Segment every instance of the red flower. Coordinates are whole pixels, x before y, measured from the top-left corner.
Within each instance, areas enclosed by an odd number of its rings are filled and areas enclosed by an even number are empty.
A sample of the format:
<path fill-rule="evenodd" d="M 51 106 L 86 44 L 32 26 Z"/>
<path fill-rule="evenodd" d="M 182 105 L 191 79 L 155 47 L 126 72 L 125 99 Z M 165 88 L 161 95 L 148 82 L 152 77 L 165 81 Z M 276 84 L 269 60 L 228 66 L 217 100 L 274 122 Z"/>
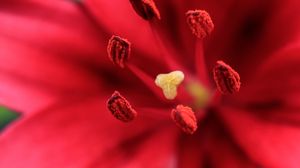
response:
<path fill-rule="evenodd" d="M 87 0 L 83 2 L 64 1 L 12 0 L 4 0 L 0 6 L 1 33 L 0 66 L 0 103 L 25 113 L 23 117 L 3 132 L 0 138 L 0 167 L 171 167 L 285 167 L 297 167 L 300 154 L 299 106 L 300 24 L 299 2 L 295 0 L 255 1 L 251 0 L 241 1 L 161 1 L 142 0 L 122 1 Z M 206 10 L 214 22 L 200 32 L 202 24 L 191 27 L 186 23 L 187 11 L 197 9 Z M 176 70 L 182 71 L 185 77 L 174 86 L 174 81 L 154 82 L 157 75 Z M 163 83 L 178 89 L 173 100 L 166 100 L 164 96 L 168 95 L 172 99 L 175 94 L 169 95 L 170 89 L 162 93 Z M 110 57 L 107 56 L 107 44 L 113 34 L 129 40 L 113 41 L 109 48 Z M 213 80 L 213 68 L 218 88 L 225 93 L 238 92 L 241 80 L 242 84 L 239 93 L 219 95 Z M 206 15 L 195 15 L 190 20 L 197 19 L 210 23 Z M 224 60 L 227 64 L 220 62 L 215 68 L 216 60 Z M 193 134 L 187 136 L 184 132 Z"/>

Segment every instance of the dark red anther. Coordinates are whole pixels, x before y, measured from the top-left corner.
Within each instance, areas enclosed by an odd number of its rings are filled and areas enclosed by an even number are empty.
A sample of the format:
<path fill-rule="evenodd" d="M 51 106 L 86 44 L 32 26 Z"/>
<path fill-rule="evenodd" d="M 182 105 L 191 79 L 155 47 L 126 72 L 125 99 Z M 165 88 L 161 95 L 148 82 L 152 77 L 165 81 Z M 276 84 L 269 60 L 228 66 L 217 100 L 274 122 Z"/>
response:
<path fill-rule="evenodd" d="M 115 91 L 112 95 L 107 102 L 107 107 L 113 115 L 116 118 L 124 122 L 129 122 L 136 118 L 137 114 L 137 112 L 133 109 L 128 101 L 122 96 L 121 96 L 119 92 Z"/>
<path fill-rule="evenodd" d="M 222 61 L 217 61 L 216 65 L 213 70 L 214 79 L 218 88 L 219 91 L 224 94 L 232 94 L 238 92 L 240 88 L 241 83 L 240 82 L 240 77 L 238 73 L 228 65 L 226 64 Z"/>
<path fill-rule="evenodd" d="M 198 38 L 202 39 L 209 35 L 213 30 L 214 29 L 214 25 L 209 14 L 206 11 L 202 10 L 190 10 L 186 13 L 187 21 L 187 22 L 193 34 L 197 36 Z"/>
<path fill-rule="evenodd" d="M 195 115 L 192 109 L 189 107 L 181 105 L 177 105 L 176 109 L 173 109 L 171 112 L 171 118 L 173 119 L 177 126 L 179 126 L 185 133 L 189 134 L 193 134 L 197 129 L 197 120 Z"/>
<path fill-rule="evenodd" d="M 155 4 L 153 0 L 130 0 L 131 4 L 132 5 L 134 9 L 137 13 L 139 15 L 144 19 L 146 20 L 150 20 L 154 18 L 159 19 L 160 19 L 160 13 Z"/>
<path fill-rule="evenodd" d="M 110 39 L 108 43 L 107 50 L 109 58 L 114 64 L 119 66 L 122 68 L 124 68 L 125 64 L 123 63 L 126 62 L 129 58 L 130 56 L 131 44 L 129 41 L 118 36 L 113 35 Z"/>

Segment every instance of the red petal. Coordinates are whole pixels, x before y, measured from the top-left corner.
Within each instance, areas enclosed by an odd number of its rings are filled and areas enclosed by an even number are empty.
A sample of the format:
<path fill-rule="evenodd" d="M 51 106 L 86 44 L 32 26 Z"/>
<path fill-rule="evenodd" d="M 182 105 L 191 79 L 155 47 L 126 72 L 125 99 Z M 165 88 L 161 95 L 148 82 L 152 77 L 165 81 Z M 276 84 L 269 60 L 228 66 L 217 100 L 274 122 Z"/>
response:
<path fill-rule="evenodd" d="M 156 120 L 148 120 L 143 116 L 143 112 L 134 122 L 125 124 L 115 120 L 109 111 L 105 110 L 106 101 L 98 98 L 93 98 L 86 100 L 78 100 L 66 105 L 60 105 L 45 110 L 30 116 L 26 116 L 3 133 L 0 139 L 0 146 L 1 150 L 0 157 L 0 167 L 23 167 L 23 166 L 35 168 L 49 168 L 54 166 L 65 167 L 146 167 L 149 165 L 155 167 L 167 167 L 173 162 L 174 156 L 174 146 L 176 129 L 170 124 L 171 127 L 165 127 L 163 122 Z M 159 146 L 159 150 L 154 147 Z"/>
<path fill-rule="evenodd" d="M 48 103 L 49 96 L 65 94 L 87 94 L 94 91 L 101 86 L 101 84 L 87 69 L 88 65 L 100 59 L 99 51 L 105 51 L 105 42 L 102 49 L 100 44 L 103 44 L 96 37 L 96 31 L 74 3 L 62 1 L 49 2 L 43 1 L 29 0 L 31 1 L 6 1 L 1 4 L 0 21 L 1 19 L 0 36 L 0 42 L 1 46 L 0 55 L 0 70 L 1 78 L 0 85 L 2 97 L 1 103 L 22 111 L 31 111 Z"/>
<path fill-rule="evenodd" d="M 206 158 L 206 163 L 212 167 L 223 168 L 256 168 L 260 165 L 254 162 L 243 150 L 235 141 L 231 135 L 223 124 L 219 119 L 214 119 L 209 122 L 205 131 L 203 138 L 205 148 L 207 153 Z"/>
<path fill-rule="evenodd" d="M 33 86 L 30 84 L 23 83 L 18 80 L 8 76 L 1 73 L 0 74 L 0 94 L 1 94 L 0 98 L 0 102 L 2 106 L 5 106 L 15 111 L 24 113 L 28 113 L 35 112 L 55 102 L 55 99 L 52 93 L 44 93 L 39 90 L 38 90 Z"/>
<path fill-rule="evenodd" d="M 206 167 L 227 168 L 239 168 L 243 167 L 248 168 L 257 168 L 257 166 L 243 151 L 235 142 L 222 123 L 213 113 L 209 113 L 209 116 L 202 121 L 203 123 L 199 127 L 199 129 L 192 137 L 188 136 L 182 136 L 181 138 L 179 156 L 179 167 L 184 168 L 186 167 L 191 168 L 197 168 L 201 167 L 206 168 Z"/>
<path fill-rule="evenodd" d="M 227 109 L 223 108 L 221 114 L 224 120 L 230 131 L 242 149 L 248 154 L 250 158 L 257 162 L 260 166 L 265 167 L 284 167 L 295 168 L 299 166 L 300 146 L 299 147 L 300 135 L 300 129 L 297 127 L 292 127 L 292 126 L 269 122 L 250 113 L 253 111 L 248 111 L 232 109 Z"/>
<path fill-rule="evenodd" d="M 201 129 L 200 131 L 194 132 L 196 133 L 191 136 L 189 135 L 181 135 L 180 139 L 178 143 L 178 168 L 202 168 L 202 165 L 204 168 L 205 160 L 205 154 L 203 142 L 203 133 Z"/>
<path fill-rule="evenodd" d="M 247 83 L 242 94 L 236 98 L 236 105 L 245 108 L 240 110 L 232 109 L 223 109 L 221 114 L 232 134 L 238 143 L 246 152 L 251 158 L 263 167 L 298 167 L 300 148 L 298 144 L 300 137 L 300 119 L 299 110 L 300 82 L 299 78 L 300 72 L 299 68 L 300 64 L 300 56 L 299 58 L 300 48 L 299 43 L 295 42 L 280 50 L 270 57 L 258 70 L 253 72 L 256 76 L 251 83 Z"/>
<path fill-rule="evenodd" d="M 168 127 L 170 128 L 165 128 L 154 133 L 150 136 L 145 138 L 144 142 L 139 142 L 133 146 L 129 146 L 126 148 L 132 147 L 129 152 L 125 151 L 121 151 L 117 148 L 110 150 L 109 156 L 103 157 L 103 160 L 99 160 L 100 163 L 94 167 L 122 167 L 126 168 L 139 167 L 174 167 L 176 164 L 176 148 L 175 148 L 177 137 L 172 127 Z M 154 147 L 161 147 L 158 149 Z"/>
<path fill-rule="evenodd" d="M 81 59 L 81 61 L 100 61 L 99 54 L 100 49 L 106 52 L 106 44 L 107 40 L 100 36 L 103 31 L 96 28 L 95 26 L 74 2 L 59 1 L 59 0 L 54 3 L 49 1 L 29 0 L 25 1 L 14 0 L 3 2 L 0 7 L 1 11 L 0 14 L 1 26 L 0 30 L 2 38 L 7 38 L 13 40 L 17 43 L 43 50 L 45 52 L 52 54 L 57 54 L 64 58 Z"/>
<path fill-rule="evenodd" d="M 299 55 L 300 51 L 300 42 L 294 42 L 293 44 L 283 48 L 270 57 L 258 70 L 253 72 L 256 75 L 254 79 L 245 83 L 245 87 L 242 89 L 242 93 L 236 97 L 236 102 L 238 102 L 238 105 L 250 109 L 255 110 L 257 115 L 265 118 L 270 121 L 283 123 L 284 122 L 287 124 L 297 124 L 300 120 L 300 116 L 298 112 L 300 108 L 300 78 L 299 80 L 300 72 L 300 59 Z"/>
<path fill-rule="evenodd" d="M 215 26 L 215 30 L 212 34 L 212 39 L 209 43 L 207 50 L 209 57 L 210 66 L 213 67 L 213 64 L 216 60 L 221 59 L 232 65 L 237 65 L 236 69 L 244 79 L 254 76 L 253 69 L 259 65 L 275 51 L 279 48 L 286 44 L 299 35 L 300 19 L 299 1 L 295 0 L 281 1 L 259 1 L 248 0 L 244 1 L 233 1 L 231 8 L 227 7 L 228 3 L 219 3 L 213 5 L 214 1 L 201 1 L 204 3 L 211 3 L 210 8 L 214 8 L 212 11 L 208 10 L 214 19 Z M 224 5 L 226 5 L 224 10 L 219 10 Z M 228 25 L 226 29 L 224 29 L 224 25 Z"/>

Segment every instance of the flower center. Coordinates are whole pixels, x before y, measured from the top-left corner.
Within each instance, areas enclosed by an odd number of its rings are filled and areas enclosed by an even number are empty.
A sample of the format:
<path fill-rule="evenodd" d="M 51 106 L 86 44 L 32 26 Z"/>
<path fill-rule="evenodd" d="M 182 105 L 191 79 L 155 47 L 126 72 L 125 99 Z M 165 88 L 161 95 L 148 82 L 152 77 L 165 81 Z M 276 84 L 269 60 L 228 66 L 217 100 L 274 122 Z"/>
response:
<path fill-rule="evenodd" d="M 197 118 L 194 110 L 204 109 L 209 103 L 212 103 L 219 93 L 226 94 L 232 94 L 239 91 L 240 87 L 240 78 L 238 73 L 222 61 L 217 61 L 217 62 L 213 70 L 213 78 L 216 84 L 218 91 L 212 91 L 200 83 L 199 80 L 192 80 L 191 76 L 187 75 L 184 83 L 185 75 L 180 69 L 166 74 L 158 73 L 155 80 L 149 75 L 131 63 L 129 60 L 131 48 L 131 43 L 127 40 L 118 36 L 112 36 L 108 43 L 107 50 L 109 59 L 116 65 L 123 69 L 125 66 L 135 75 L 156 95 L 163 100 L 167 99 L 174 103 L 176 107 L 170 110 L 170 117 L 182 131 L 188 134 L 193 134 L 197 128 Z M 201 43 L 196 42 L 202 45 L 202 40 L 210 34 L 211 34 L 214 28 L 214 25 L 208 13 L 203 10 L 189 10 L 186 14 L 187 24 L 193 33 Z M 115 91 L 107 102 L 107 107 L 114 117 L 121 121 L 126 122 L 132 121 L 137 117 L 137 113 L 130 104 L 128 100 L 119 93 L 120 92 Z M 142 18 L 151 22 L 156 19 L 160 20 L 160 14 L 153 0 L 130 0 L 131 3 L 134 9 Z M 185 98 L 180 96 L 176 101 L 177 94 L 177 90 L 182 83 L 184 87 L 184 93 L 190 97 L 192 97 L 192 102 L 186 103 L 192 107 L 185 106 L 181 104 Z M 199 68 L 198 62 L 199 63 L 204 66 L 204 54 L 196 55 L 197 72 L 201 72 L 200 68 L 205 69 L 205 66 Z M 170 55 L 167 55 L 165 60 L 167 65 L 178 65 Z M 158 37 L 159 44 L 162 44 Z M 196 77 L 203 75 L 203 72 Z M 179 105 L 178 104 L 177 100 L 181 101 Z M 157 37 L 159 35 L 153 34 Z M 200 50 L 203 50 L 202 46 Z"/>

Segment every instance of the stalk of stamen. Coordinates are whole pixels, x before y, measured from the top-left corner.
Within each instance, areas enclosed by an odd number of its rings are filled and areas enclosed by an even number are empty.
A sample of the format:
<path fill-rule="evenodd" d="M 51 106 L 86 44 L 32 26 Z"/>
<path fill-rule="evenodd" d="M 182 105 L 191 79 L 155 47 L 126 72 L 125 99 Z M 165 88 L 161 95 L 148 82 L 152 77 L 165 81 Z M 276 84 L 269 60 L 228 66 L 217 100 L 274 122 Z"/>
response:
<path fill-rule="evenodd" d="M 207 87 L 209 86 L 209 79 L 208 75 L 207 68 L 205 61 L 204 52 L 203 41 L 199 39 L 196 41 L 195 50 L 195 61 L 196 75 L 198 79 L 199 80 L 200 80 L 203 85 Z"/>
<path fill-rule="evenodd" d="M 203 44 L 203 39 L 209 35 L 213 30 L 214 29 L 214 25 L 210 16 L 206 11 L 202 10 L 190 10 L 186 12 L 186 17 L 187 23 L 191 30 L 194 35 L 198 37 L 195 48 L 195 63 L 197 74 L 198 79 L 200 79 L 202 83 L 208 86 L 208 76 L 205 64 Z"/>
<path fill-rule="evenodd" d="M 108 100 L 107 103 L 107 107 L 108 109 L 116 119 L 117 119 L 124 122 L 129 122 L 135 119 L 137 115 L 137 112 L 133 109 L 128 101 L 117 91 L 116 90 Z"/>
<path fill-rule="evenodd" d="M 154 79 L 146 73 L 136 66 L 132 64 L 128 63 L 127 65 L 128 69 L 144 83 L 158 98 L 162 100 L 165 100 L 161 92 L 160 91 L 155 85 L 153 81 L 154 81 Z"/>
<path fill-rule="evenodd" d="M 174 58 L 171 57 L 175 55 L 170 53 L 172 52 L 168 50 L 167 50 L 165 46 L 162 44 L 164 44 L 159 37 L 159 35 L 156 31 L 154 27 L 155 23 L 155 20 L 152 19 L 155 18 L 160 19 L 160 13 L 155 4 L 153 0 L 130 0 L 130 2 L 137 14 L 141 16 L 144 19 L 149 21 L 150 27 L 155 38 L 159 48 L 162 53 L 161 54 L 164 58 L 167 65 L 169 66 L 170 70 L 178 68 L 184 70 L 174 59 Z M 168 45 L 170 44 L 165 44 Z"/>
<path fill-rule="evenodd" d="M 162 57 L 164 60 L 166 64 L 169 68 L 170 70 L 179 69 L 184 70 L 182 71 L 188 72 L 186 71 L 188 70 L 175 60 L 177 53 L 173 48 L 169 41 L 162 41 L 162 37 L 161 36 L 157 30 L 158 29 L 157 26 L 158 26 L 157 23 L 153 22 L 149 22 L 149 26 L 155 39 L 158 48 L 161 53 Z"/>
<path fill-rule="evenodd" d="M 183 131 L 188 134 L 193 134 L 197 129 L 197 120 L 195 114 L 191 108 L 186 106 L 181 105 L 177 105 L 177 107 L 171 111 L 171 117 L 178 127 L 180 127 L 182 130 Z"/>
<path fill-rule="evenodd" d="M 221 93 L 226 94 L 232 94 L 238 92 L 240 88 L 241 83 L 240 82 L 240 77 L 238 73 L 228 65 L 226 64 L 222 61 L 217 61 L 217 62 L 213 70 L 214 79 L 218 89 Z"/>

